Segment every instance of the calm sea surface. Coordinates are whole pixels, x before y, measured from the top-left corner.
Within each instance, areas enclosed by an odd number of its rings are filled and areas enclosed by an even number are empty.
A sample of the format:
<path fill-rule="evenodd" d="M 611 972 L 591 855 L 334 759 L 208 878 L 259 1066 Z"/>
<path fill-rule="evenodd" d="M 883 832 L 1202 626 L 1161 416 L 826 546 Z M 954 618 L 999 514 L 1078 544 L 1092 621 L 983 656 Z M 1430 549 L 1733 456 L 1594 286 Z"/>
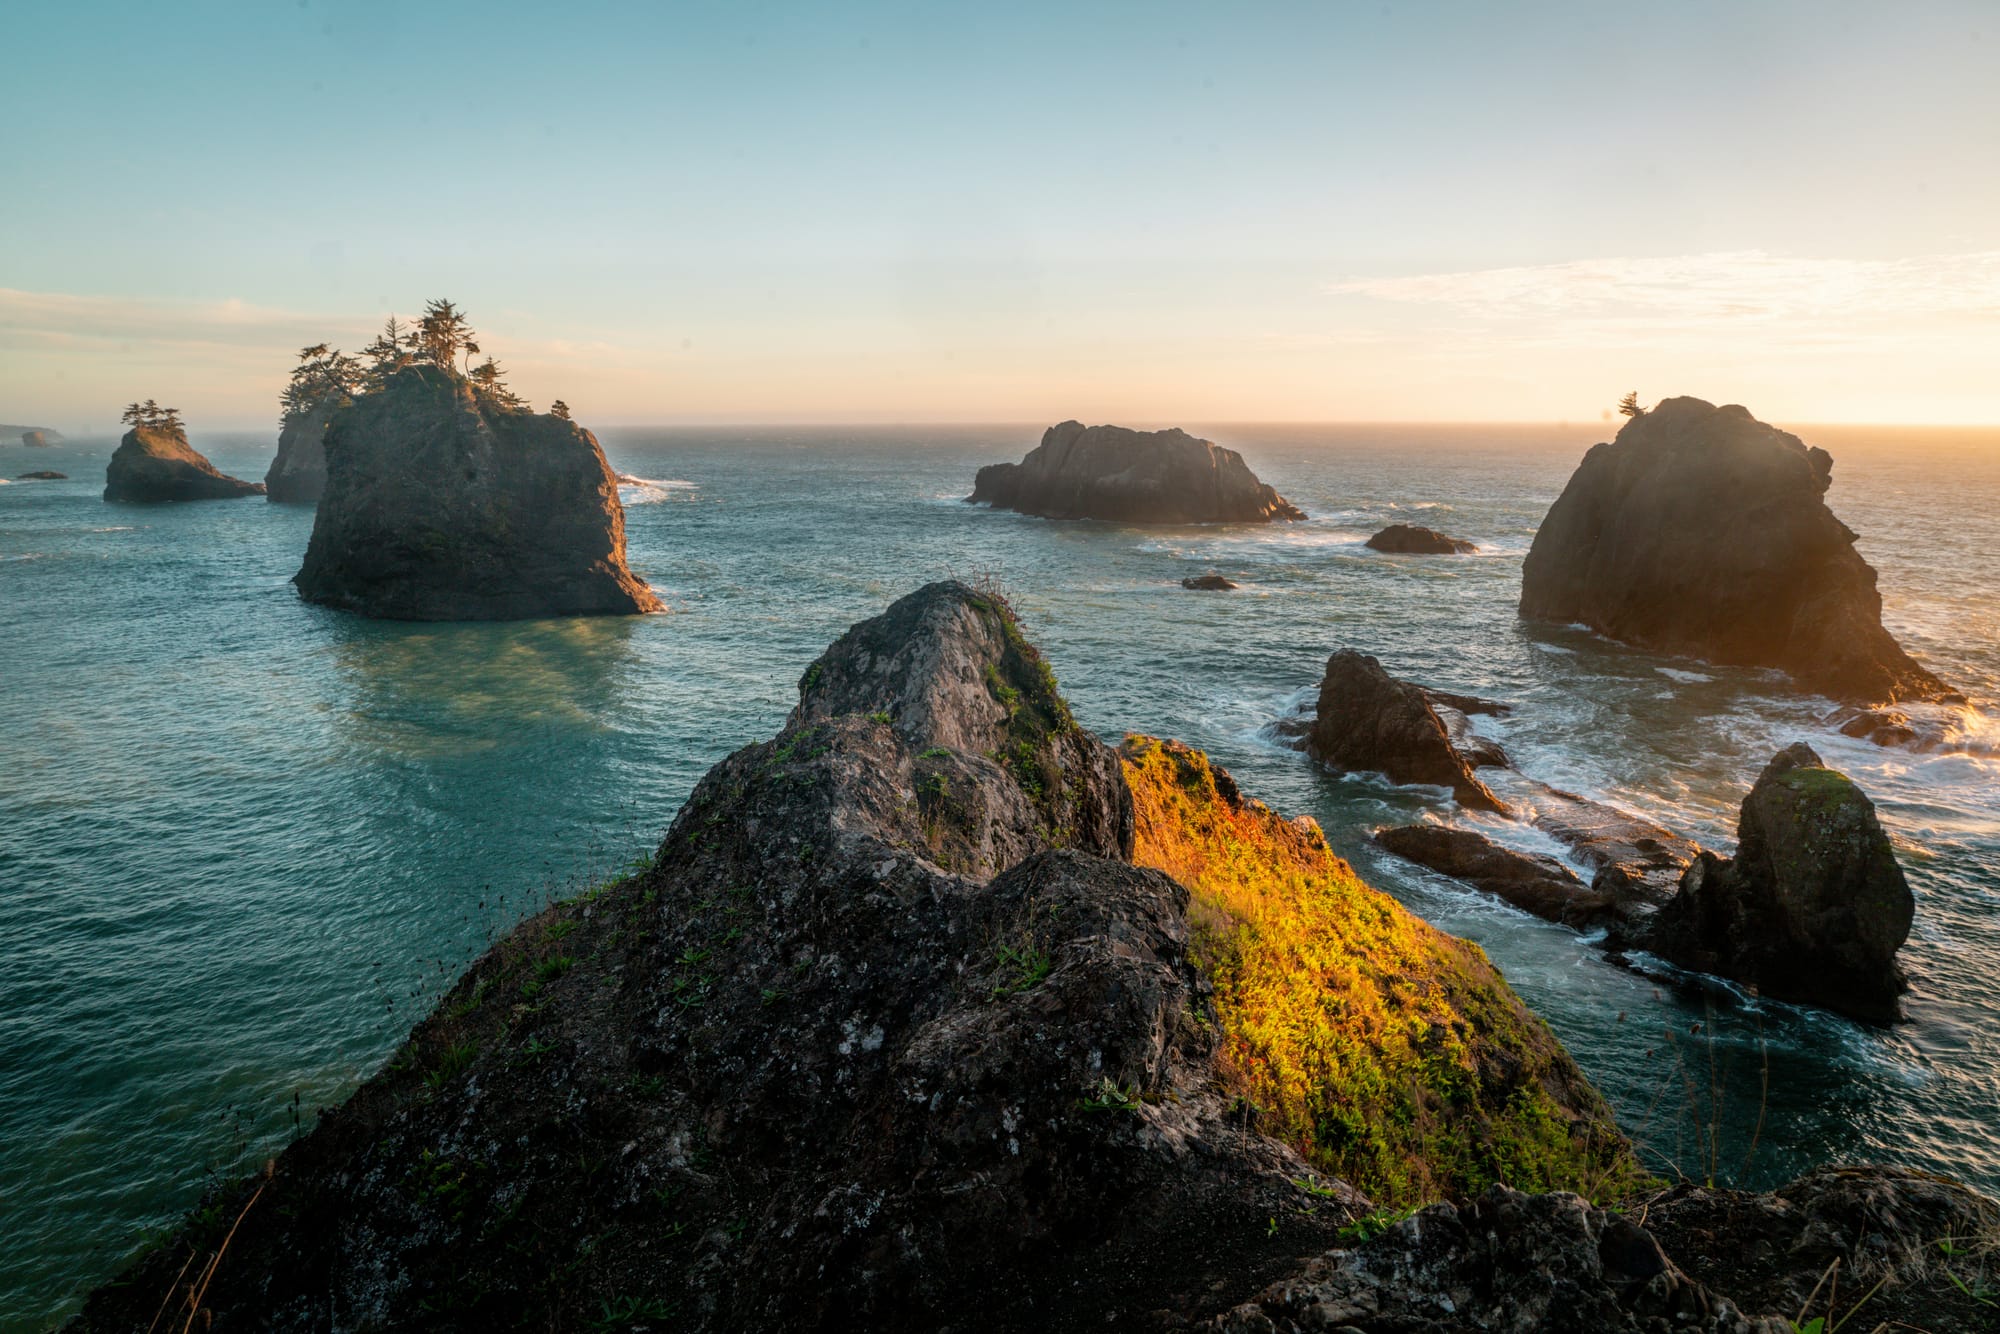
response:
<path fill-rule="evenodd" d="M 1271 805 L 1315 816 L 1368 877 L 1433 922 L 1478 940 L 1567 1043 L 1657 1163 L 1762 1184 L 1832 1158 L 1916 1163 L 2000 1190 L 2000 728 L 1974 711 L 1955 750 L 1922 755 L 1846 740 L 1820 720 L 1829 707 L 1764 674 L 1657 657 L 1514 617 L 1521 561 L 1540 518 L 1599 429 L 1288 427 L 1209 428 L 1314 518 L 1303 525 L 1166 530 L 1043 521 L 960 505 L 978 463 L 1019 457 L 1039 435 L 1029 427 L 607 431 L 613 466 L 648 482 L 625 488 L 630 560 L 672 608 L 651 618 L 437 626 L 372 622 L 300 604 L 291 587 L 313 516 L 257 499 L 134 509 L 99 500 L 110 440 L 0 451 L 0 473 L 55 467 L 75 480 L 0 488 L 0 1068 L 0 1330 L 40 1329 L 223 1174 L 252 1166 L 376 1068 L 445 984 L 498 929 L 649 849 L 707 766 L 779 727 L 805 665 L 848 625 L 930 578 L 997 572 L 1087 727 L 1172 735 L 1210 750 Z M 1511 718 L 1481 721 L 1528 774 L 1636 809 L 1726 850 L 1738 802 L 1769 755 L 1799 737 L 1854 775 L 1879 804 L 1918 897 L 1909 1023 L 1886 1033 L 1773 1003 L 1713 1006 L 1609 965 L 1583 940 L 1370 850 L 1369 829 L 1449 810 L 1437 794 L 1324 774 L 1272 740 L 1271 723 L 1305 699 L 1330 651 L 1347 645 L 1378 655 L 1398 675 L 1513 701 Z M 2000 693 L 2000 433 L 1848 428 L 1805 433 L 1837 459 L 1830 501 L 1880 572 L 1888 622 L 1909 648 L 1980 701 Z M 1360 543 L 1396 518 L 1443 528 L 1483 546 L 1469 559 L 1379 557 Z M 195 435 L 227 472 L 261 477 L 270 438 Z M 1235 595 L 1185 593 L 1178 580 L 1215 569 L 1247 584 Z M 1532 849 L 1534 834 L 1490 819 L 1493 836 Z"/>

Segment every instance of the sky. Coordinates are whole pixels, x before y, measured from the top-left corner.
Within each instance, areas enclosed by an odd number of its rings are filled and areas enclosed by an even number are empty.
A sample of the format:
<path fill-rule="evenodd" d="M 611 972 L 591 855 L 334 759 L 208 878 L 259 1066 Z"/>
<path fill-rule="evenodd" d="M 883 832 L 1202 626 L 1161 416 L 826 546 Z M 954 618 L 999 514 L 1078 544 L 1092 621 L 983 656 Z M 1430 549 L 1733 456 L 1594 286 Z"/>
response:
<path fill-rule="evenodd" d="M 174 402 L 196 428 L 270 425 L 294 352 L 319 340 L 357 349 L 388 314 L 455 299 L 530 401 L 564 398 L 586 425 L 727 421 L 1549 421 L 1598 419 L 1625 391 L 1737 401 L 1775 422 L 2000 423 L 2000 11 L 1996 0 L 1309 4 L 1207 3 L 542 3 L 373 0 L 20 1 L 0 7 L 0 420 L 107 431 L 127 400 Z"/>

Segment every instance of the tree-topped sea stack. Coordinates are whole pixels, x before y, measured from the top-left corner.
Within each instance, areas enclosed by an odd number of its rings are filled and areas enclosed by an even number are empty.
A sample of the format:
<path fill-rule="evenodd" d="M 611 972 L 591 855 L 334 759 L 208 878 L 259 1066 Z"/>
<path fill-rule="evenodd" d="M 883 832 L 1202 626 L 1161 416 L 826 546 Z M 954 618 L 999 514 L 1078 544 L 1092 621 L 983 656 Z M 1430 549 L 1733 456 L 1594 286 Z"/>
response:
<path fill-rule="evenodd" d="M 1141 432 L 1114 426 L 1087 427 L 1068 420 L 1047 430 L 1040 444 L 1019 463 L 1001 463 L 980 468 L 970 502 L 1056 519 L 1089 518 L 1131 523 L 1168 524 L 1302 520 L 1308 517 L 1253 474 L 1238 453 L 1177 429 Z"/>
<path fill-rule="evenodd" d="M 1640 647 L 1727 663 L 1781 668 L 1810 689 L 1844 700 L 1867 702 L 1953 698 L 1953 692 L 1903 650 L 1883 626 L 1875 572 L 1854 549 L 1855 536 L 1824 504 L 1833 462 L 1827 453 L 1752 417 L 1747 410 L 1682 396 L 1632 416 L 1615 441 L 1591 449 L 1538 530 L 1524 566 L 1520 612 L 1533 619 L 1581 623 Z"/>
<path fill-rule="evenodd" d="M 209 460 L 190 447 L 177 409 L 161 407 L 151 399 L 128 406 L 122 419 L 131 426 L 107 465 L 107 483 L 103 494 L 106 501 L 144 503 L 236 498 L 263 493 L 265 487 L 222 474 Z"/>
<path fill-rule="evenodd" d="M 302 349 L 282 398 L 281 431 L 277 452 L 264 480 L 269 500 L 277 503 L 316 503 L 325 490 L 326 466 L 323 439 L 332 414 L 351 403 L 354 394 L 367 382 L 367 374 L 360 362 L 323 343 Z"/>
<path fill-rule="evenodd" d="M 372 364 L 353 402 L 333 413 L 324 437 L 327 478 L 305 560 L 294 580 L 303 598 L 371 616 L 413 620 L 496 620 L 584 614 L 629 614 L 661 610 L 660 602 L 626 565 L 623 515 L 613 475 L 595 438 L 564 415 L 535 413 L 508 389 L 493 359 L 464 371 L 457 363 L 479 351 L 463 318 L 448 302 L 435 302 L 412 331 L 392 324 L 364 353 Z"/>

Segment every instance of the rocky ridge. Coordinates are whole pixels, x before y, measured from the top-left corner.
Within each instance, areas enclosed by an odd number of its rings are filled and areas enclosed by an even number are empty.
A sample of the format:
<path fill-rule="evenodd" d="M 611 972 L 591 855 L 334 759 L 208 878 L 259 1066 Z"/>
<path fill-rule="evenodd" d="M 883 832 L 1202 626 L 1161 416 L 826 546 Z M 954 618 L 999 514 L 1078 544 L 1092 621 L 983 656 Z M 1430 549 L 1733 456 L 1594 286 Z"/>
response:
<path fill-rule="evenodd" d="M 1040 657 L 992 596 L 950 583 L 925 588 L 844 635 L 802 677 L 799 704 L 776 738 L 732 754 L 700 782 L 647 868 L 524 923 L 469 971 L 386 1069 L 277 1159 L 268 1178 L 234 1187 L 85 1306 L 79 1330 L 142 1329 L 190 1263 L 229 1243 L 202 1295 L 203 1325 L 217 1330 L 587 1328 L 755 1329 L 1175 1329 L 1221 1313 L 1339 1242 L 1370 1201 L 1315 1165 L 1347 1154 L 1391 1188 L 1469 1193 L 1500 1172 L 1581 1188 L 1629 1173 L 1623 1141 L 1563 1050 L 1472 947 L 1434 932 L 1336 866 L 1316 830 L 1255 807 L 1193 752 L 1140 742 L 1122 759 L 1075 725 Z M 1318 932 L 1315 901 L 1352 904 L 1353 948 L 1373 969 L 1345 985 L 1355 1000 L 1430 1014 L 1432 1038 L 1399 1056 L 1358 1024 L 1344 1040 L 1420 1077 L 1370 1095 L 1417 1099 L 1416 1138 L 1371 1143 L 1334 1132 L 1345 1097 L 1310 1114 L 1317 1077 L 1305 1066 L 1253 1104 L 1225 1052 L 1290 1050 L 1239 1017 L 1257 979 Z M 1203 888 L 1139 863 L 1152 857 Z M 1325 986 L 1297 993 L 1325 1007 Z"/>

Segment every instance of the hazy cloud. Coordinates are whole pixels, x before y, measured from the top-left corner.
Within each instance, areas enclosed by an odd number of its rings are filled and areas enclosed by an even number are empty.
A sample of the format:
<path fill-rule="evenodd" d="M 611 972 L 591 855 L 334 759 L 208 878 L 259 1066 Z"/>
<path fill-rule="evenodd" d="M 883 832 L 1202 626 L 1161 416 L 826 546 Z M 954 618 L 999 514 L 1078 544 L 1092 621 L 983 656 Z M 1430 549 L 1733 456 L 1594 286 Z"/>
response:
<path fill-rule="evenodd" d="M 1552 264 L 1333 282 L 1325 289 L 1332 294 L 1440 306 L 1476 319 L 1574 322 L 1589 327 L 1622 324 L 1683 328 L 1729 324 L 1840 325 L 1876 328 L 2000 318 L 2000 250 L 1882 260 L 1823 259 L 1748 250 L 1670 257 L 1586 259 Z"/>

